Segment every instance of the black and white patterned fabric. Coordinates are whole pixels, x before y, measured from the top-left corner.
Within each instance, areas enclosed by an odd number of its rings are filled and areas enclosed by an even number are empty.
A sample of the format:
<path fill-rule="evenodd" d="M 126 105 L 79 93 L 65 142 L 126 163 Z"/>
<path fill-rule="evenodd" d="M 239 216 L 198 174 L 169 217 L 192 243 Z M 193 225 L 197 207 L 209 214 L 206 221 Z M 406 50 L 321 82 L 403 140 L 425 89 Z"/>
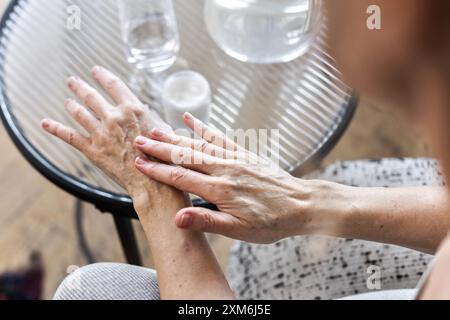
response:
<path fill-rule="evenodd" d="M 335 299 L 370 292 L 373 287 L 368 286 L 368 280 L 375 272 L 379 279 L 380 290 L 415 288 L 431 260 L 431 256 L 412 250 L 400 247 L 358 240 L 332 238 L 317 236 L 305 236 L 286 239 L 272 245 L 256 245 L 238 241 L 232 251 L 230 259 L 229 278 L 232 288 L 239 299 Z M 378 161 L 364 161 L 338 162 L 307 177 L 313 179 L 322 179 L 353 186 L 370 187 L 437 186 L 445 185 L 437 162 L 430 159 L 386 159 Z"/>

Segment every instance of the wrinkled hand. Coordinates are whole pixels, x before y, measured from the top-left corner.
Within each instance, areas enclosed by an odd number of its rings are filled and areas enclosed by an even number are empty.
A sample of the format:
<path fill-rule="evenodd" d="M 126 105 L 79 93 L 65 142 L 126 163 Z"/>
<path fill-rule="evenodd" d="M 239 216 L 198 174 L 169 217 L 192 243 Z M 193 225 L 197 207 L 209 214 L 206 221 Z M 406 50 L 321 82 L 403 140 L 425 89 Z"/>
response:
<path fill-rule="evenodd" d="M 84 135 L 76 130 L 53 120 L 46 119 L 42 121 L 42 127 L 51 134 L 61 139 L 83 153 L 87 158 L 128 191 L 130 195 L 142 193 L 142 189 L 152 182 L 141 174 L 134 166 L 135 160 L 141 153 L 133 147 L 133 140 L 140 135 L 148 135 L 151 129 L 162 126 L 170 132 L 170 127 L 163 122 L 156 112 L 152 111 L 140 101 L 118 77 L 102 67 L 95 67 L 92 71 L 92 76 L 111 97 L 117 105 L 112 105 L 96 90 L 78 77 L 70 77 L 67 82 L 68 86 L 80 100 L 83 105 L 71 99 L 66 100 L 65 107 L 67 111 L 87 132 L 89 136 Z"/>
<path fill-rule="evenodd" d="M 236 239 L 260 243 L 270 243 L 286 237 L 300 233 L 308 226 L 309 218 L 307 214 L 299 215 L 304 201 L 312 191 L 312 187 L 293 177 L 270 162 L 260 159 L 237 145 L 222 134 L 215 131 L 194 118 L 189 114 L 185 114 L 184 122 L 204 140 L 194 140 L 156 129 L 151 132 L 151 139 L 144 137 L 138 137 L 135 142 L 136 147 L 147 155 L 158 159 L 167 164 L 151 161 L 146 157 L 141 157 L 136 160 L 136 167 L 150 178 L 175 187 L 180 190 L 194 194 L 218 206 L 220 212 L 199 208 L 185 208 L 176 215 L 176 225 L 181 228 L 220 234 Z"/>

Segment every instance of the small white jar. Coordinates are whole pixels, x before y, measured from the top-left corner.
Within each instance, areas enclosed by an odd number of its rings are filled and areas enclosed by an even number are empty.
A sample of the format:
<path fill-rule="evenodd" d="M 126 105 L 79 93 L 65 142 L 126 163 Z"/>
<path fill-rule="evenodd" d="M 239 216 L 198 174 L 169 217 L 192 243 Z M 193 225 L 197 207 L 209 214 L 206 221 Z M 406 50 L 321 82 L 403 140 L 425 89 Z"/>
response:
<path fill-rule="evenodd" d="M 183 119 L 184 113 L 188 112 L 204 122 L 208 122 L 211 110 L 212 99 L 211 94 L 211 89 L 209 84 L 205 77 L 198 73 L 193 71 L 180 71 L 170 76 L 165 82 L 163 87 L 161 99 L 164 110 L 164 114 L 167 122 L 174 129 L 186 128 Z"/>

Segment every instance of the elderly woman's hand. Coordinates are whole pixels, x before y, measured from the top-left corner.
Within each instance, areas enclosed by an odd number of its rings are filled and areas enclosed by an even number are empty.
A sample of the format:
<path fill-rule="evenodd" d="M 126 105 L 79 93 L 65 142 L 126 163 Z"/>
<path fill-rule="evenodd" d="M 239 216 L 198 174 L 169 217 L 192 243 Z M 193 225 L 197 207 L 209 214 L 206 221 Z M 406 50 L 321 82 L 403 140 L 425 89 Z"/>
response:
<path fill-rule="evenodd" d="M 305 181 L 295 178 L 270 162 L 261 159 L 243 149 L 223 135 L 206 126 L 187 113 L 184 118 L 185 123 L 204 140 L 194 140 L 156 129 L 152 131 L 151 138 L 138 137 L 135 143 L 136 147 L 147 155 L 161 160 L 167 164 L 153 162 L 144 157 L 139 157 L 136 161 L 137 168 L 150 178 L 196 195 L 218 206 L 220 212 L 199 208 L 187 208 L 180 211 L 176 217 L 177 227 L 221 234 L 236 239 L 260 243 L 270 243 L 289 236 L 312 233 L 317 226 L 317 220 L 321 215 L 318 207 L 313 217 L 310 212 L 312 197 L 329 187 L 326 183 L 318 181 Z"/>
<path fill-rule="evenodd" d="M 58 122 L 48 119 L 42 120 L 42 127 L 51 134 L 56 136 L 80 151 L 92 162 L 128 191 L 131 196 L 142 194 L 144 187 L 153 182 L 141 174 L 134 166 L 134 161 L 141 153 L 133 147 L 133 140 L 140 135 L 148 135 L 153 128 L 162 126 L 170 132 L 170 127 L 164 123 L 158 115 L 140 102 L 139 100 L 119 78 L 107 70 L 101 67 L 95 67 L 92 71 L 92 76 L 109 95 L 117 105 L 110 104 L 105 97 L 92 87 L 82 80 L 76 77 L 69 78 L 67 82 L 68 86 L 80 100 L 81 104 L 71 99 L 66 100 L 65 107 L 67 111 L 87 132 L 88 137 L 76 130 Z"/>

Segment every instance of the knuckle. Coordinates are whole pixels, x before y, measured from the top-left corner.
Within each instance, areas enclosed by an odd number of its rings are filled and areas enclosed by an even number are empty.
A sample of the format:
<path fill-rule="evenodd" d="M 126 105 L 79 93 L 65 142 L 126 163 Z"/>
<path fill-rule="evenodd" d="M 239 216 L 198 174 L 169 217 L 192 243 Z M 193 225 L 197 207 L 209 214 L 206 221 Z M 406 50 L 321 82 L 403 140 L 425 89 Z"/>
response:
<path fill-rule="evenodd" d="M 119 106 L 118 109 L 120 110 L 124 120 L 128 122 L 138 122 L 140 118 L 144 117 L 144 109 L 138 105 L 133 103 L 127 103 Z"/>
<path fill-rule="evenodd" d="M 113 124 L 117 124 L 121 120 L 121 116 L 120 115 L 115 113 L 116 114 L 113 114 L 108 117 L 108 121 Z"/>
<path fill-rule="evenodd" d="M 205 188 L 206 189 L 208 194 L 214 199 L 213 202 L 218 202 L 216 201 L 222 200 L 232 194 L 236 185 L 231 181 L 229 181 L 225 178 L 220 178 L 222 179 L 215 179 L 208 184 Z"/>
<path fill-rule="evenodd" d="M 226 153 L 225 150 L 224 150 L 220 148 L 211 148 L 210 151 L 211 156 L 221 159 L 226 159 L 228 158 Z"/>
<path fill-rule="evenodd" d="M 145 112 L 145 109 L 143 107 L 139 106 L 134 106 L 133 113 L 134 111 L 135 116 L 139 118 L 144 116 Z"/>
<path fill-rule="evenodd" d="M 120 80 L 118 78 L 114 77 L 113 77 L 107 81 L 106 84 L 106 89 L 110 91 L 112 91 L 116 90 L 119 86 L 120 84 Z"/>
<path fill-rule="evenodd" d="M 179 152 L 179 153 L 178 157 L 181 164 L 191 164 L 190 154 L 183 149 L 182 148 Z"/>
<path fill-rule="evenodd" d="M 224 178 L 226 179 L 221 179 L 219 183 L 220 188 L 226 193 L 230 193 L 232 191 L 236 188 L 237 184 L 235 180 L 230 180 L 232 179 Z"/>
<path fill-rule="evenodd" d="M 182 168 L 174 168 L 171 172 L 171 181 L 175 184 L 179 183 L 185 179 L 187 175 L 187 171 Z"/>
<path fill-rule="evenodd" d="M 93 106 L 97 104 L 97 99 L 95 93 L 91 90 L 89 90 L 86 95 L 84 99 L 84 104 L 88 106 Z"/>
<path fill-rule="evenodd" d="M 218 143 L 217 138 L 218 137 L 212 134 L 208 134 L 207 138 L 209 139 L 207 140 L 213 144 L 217 145 Z"/>
<path fill-rule="evenodd" d="M 184 159 L 186 155 L 184 149 L 179 149 L 181 150 L 178 150 L 177 156 L 178 162 L 182 163 L 182 162 Z"/>
<path fill-rule="evenodd" d="M 133 114 L 138 117 L 140 117 L 144 115 L 144 110 L 145 112 L 144 106 L 143 106 L 138 103 L 126 103 L 128 104 L 124 104 L 124 109 L 131 114 Z"/>
<path fill-rule="evenodd" d="M 84 110 L 79 106 L 74 106 L 73 109 L 72 114 L 75 119 L 79 119 L 83 118 L 84 114 Z"/>
<path fill-rule="evenodd" d="M 143 150 L 148 153 L 152 154 L 159 153 L 159 148 L 160 148 L 158 144 L 154 143 L 145 143 L 147 144 L 143 145 Z"/>
<path fill-rule="evenodd" d="M 77 86 L 77 93 L 78 93 L 83 96 L 87 95 L 89 88 L 87 84 L 83 81 L 80 81 Z"/>
<path fill-rule="evenodd" d="M 201 152 L 204 153 L 206 153 L 209 147 L 209 143 L 206 141 L 202 141 L 198 143 L 198 145 L 196 149 Z"/>
<path fill-rule="evenodd" d="M 145 168 L 145 172 L 148 174 L 150 174 L 155 170 L 158 168 L 158 164 L 152 163 L 147 163 L 144 168 Z"/>
<path fill-rule="evenodd" d="M 209 139 L 212 144 L 217 145 L 221 147 L 224 147 L 223 143 L 223 139 L 221 134 L 217 134 L 213 132 L 209 131 Z"/>
<path fill-rule="evenodd" d="M 67 140 L 70 145 L 74 145 L 75 141 L 75 134 L 73 130 L 69 130 L 68 132 L 68 136 Z"/>
<path fill-rule="evenodd" d="M 115 113 L 110 113 L 105 120 L 107 127 L 109 128 L 117 126 L 121 122 L 122 118 L 118 113 L 114 112 Z"/>
<path fill-rule="evenodd" d="M 56 123 L 55 123 L 53 127 L 53 130 L 52 130 L 56 136 L 63 138 L 64 136 L 64 131 L 60 124 Z"/>
<path fill-rule="evenodd" d="M 220 148 L 211 148 L 211 153 L 210 151 L 211 156 L 222 159 L 226 159 L 227 158 L 227 154 L 226 154 L 225 150 L 224 150 Z"/>
<path fill-rule="evenodd" d="M 211 214 L 207 213 L 203 213 L 203 217 L 202 221 L 203 227 L 205 230 L 209 230 L 214 229 L 215 225 L 215 221 Z"/>
<path fill-rule="evenodd" d="M 120 105 L 118 108 L 119 112 L 120 110 L 120 115 L 121 115 L 123 119 L 129 119 L 133 117 L 134 116 L 134 112 L 133 107 L 127 104 L 123 105 Z"/>
<path fill-rule="evenodd" d="M 182 142 L 182 138 L 176 135 L 171 135 L 168 137 L 168 141 L 170 144 L 180 146 Z"/>
<path fill-rule="evenodd" d="M 109 136 L 102 131 L 101 131 L 97 133 L 95 137 L 95 141 L 94 141 L 97 146 L 100 147 L 104 148 L 104 147 L 108 146 L 108 145 L 110 142 L 111 141 Z"/>

